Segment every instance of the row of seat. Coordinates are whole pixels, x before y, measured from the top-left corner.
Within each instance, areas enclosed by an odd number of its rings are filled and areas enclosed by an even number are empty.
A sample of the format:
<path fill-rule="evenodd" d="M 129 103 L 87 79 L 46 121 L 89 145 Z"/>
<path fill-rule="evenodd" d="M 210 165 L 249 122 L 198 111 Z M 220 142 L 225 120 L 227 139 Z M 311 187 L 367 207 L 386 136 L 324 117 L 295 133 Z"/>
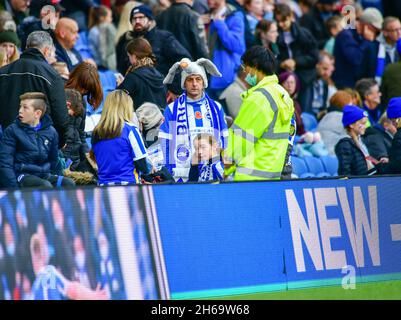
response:
<path fill-rule="evenodd" d="M 293 156 L 291 157 L 293 169 L 293 178 L 301 178 L 324 177 L 333 177 L 338 176 L 338 159 L 334 156 L 327 156 L 318 158 L 316 157 L 305 157 L 301 158 L 299 157 Z"/>

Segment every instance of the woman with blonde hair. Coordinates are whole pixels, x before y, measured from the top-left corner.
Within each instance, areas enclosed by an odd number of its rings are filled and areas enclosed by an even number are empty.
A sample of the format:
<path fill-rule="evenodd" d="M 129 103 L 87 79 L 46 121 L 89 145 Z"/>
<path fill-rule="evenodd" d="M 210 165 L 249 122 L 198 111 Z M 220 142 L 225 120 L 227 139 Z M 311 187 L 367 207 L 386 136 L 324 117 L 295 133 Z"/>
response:
<path fill-rule="evenodd" d="M 6 66 L 8 63 L 8 58 L 6 49 L 5 49 L 1 47 L 0 48 L 0 67 Z"/>
<path fill-rule="evenodd" d="M 139 183 L 138 171 L 144 174 L 151 173 L 147 163 L 147 154 L 145 146 L 138 128 L 132 123 L 134 118 L 133 107 L 133 102 L 128 93 L 123 90 L 116 90 L 108 94 L 105 102 L 100 120 L 98 124 L 93 131 L 92 138 L 92 154 L 97 162 L 98 170 L 98 184 L 102 186 L 105 185 L 122 185 L 135 184 Z"/>
<path fill-rule="evenodd" d="M 0 32 L 0 47 L 4 48 L 7 52 L 8 64 L 13 62 L 19 59 L 20 58 L 20 54 L 18 48 L 20 45 L 20 41 L 16 33 L 12 30 L 5 30 Z"/>
<path fill-rule="evenodd" d="M 141 4 L 141 3 L 134 1 L 128 1 L 124 6 L 123 10 L 122 11 L 119 23 L 117 30 L 117 33 L 115 39 L 115 44 L 117 44 L 121 36 L 127 32 L 128 31 L 132 31 L 133 29 L 132 22 L 131 24 L 130 18 L 131 12 L 133 8 Z"/>

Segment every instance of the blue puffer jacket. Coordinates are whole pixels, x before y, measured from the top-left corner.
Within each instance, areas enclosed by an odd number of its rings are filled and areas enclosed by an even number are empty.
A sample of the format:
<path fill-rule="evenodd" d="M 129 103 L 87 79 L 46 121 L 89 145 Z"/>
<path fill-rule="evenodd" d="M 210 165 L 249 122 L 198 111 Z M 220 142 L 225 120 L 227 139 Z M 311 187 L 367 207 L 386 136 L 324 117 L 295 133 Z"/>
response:
<path fill-rule="evenodd" d="M 222 77 L 211 77 L 210 86 L 211 89 L 215 89 L 222 90 L 229 86 L 235 79 L 236 74 L 241 62 L 241 55 L 246 51 L 244 32 L 245 32 L 244 19 L 243 13 L 238 10 L 232 5 L 227 5 L 228 10 L 225 20 L 213 20 L 210 26 L 209 35 L 209 43 L 212 47 L 212 60 L 222 75 Z"/>
<path fill-rule="evenodd" d="M 6 129 L 0 142 L 0 182 L 3 187 L 10 188 L 18 187 L 17 181 L 17 177 L 22 174 L 31 174 L 43 177 L 52 172 L 56 167 L 58 159 L 58 135 L 52 124 L 50 117 L 46 114 L 41 121 L 41 128 L 37 131 L 28 125 L 21 123 L 19 118 Z"/>

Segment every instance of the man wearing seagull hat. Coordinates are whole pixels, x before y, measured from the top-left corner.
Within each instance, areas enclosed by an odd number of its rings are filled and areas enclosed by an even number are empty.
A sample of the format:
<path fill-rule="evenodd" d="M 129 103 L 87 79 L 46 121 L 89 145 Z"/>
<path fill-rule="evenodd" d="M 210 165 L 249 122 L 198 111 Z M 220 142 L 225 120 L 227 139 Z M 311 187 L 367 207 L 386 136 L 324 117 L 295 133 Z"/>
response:
<path fill-rule="evenodd" d="M 228 134 L 227 127 L 222 106 L 217 102 L 211 99 L 204 90 L 208 87 L 208 81 L 206 73 L 216 76 L 221 77 L 221 74 L 216 67 L 210 60 L 202 58 L 194 62 L 184 57 L 180 62 L 176 62 L 170 69 L 168 74 L 164 80 L 164 84 L 168 84 L 172 83 L 176 74 L 181 72 L 181 87 L 185 92 L 166 107 L 164 114 L 165 121 L 160 128 L 159 137 L 162 147 L 166 164 L 167 167 L 177 182 L 184 182 L 188 181 L 189 171 L 191 167 L 191 162 L 194 152 L 193 140 L 199 133 L 207 133 L 213 135 L 219 143 L 220 149 L 225 149 Z"/>

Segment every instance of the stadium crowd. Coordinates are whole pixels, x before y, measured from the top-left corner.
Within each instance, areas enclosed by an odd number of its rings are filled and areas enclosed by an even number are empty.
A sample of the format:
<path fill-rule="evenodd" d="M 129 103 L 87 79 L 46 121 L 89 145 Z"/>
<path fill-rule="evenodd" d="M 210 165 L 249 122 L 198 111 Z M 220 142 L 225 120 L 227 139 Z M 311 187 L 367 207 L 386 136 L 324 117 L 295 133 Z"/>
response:
<path fill-rule="evenodd" d="M 333 157 L 339 166 L 334 175 L 401 174 L 401 5 L 396 1 L 374 0 L 148 0 L 141 2 L 121 0 L 1 0 L 0 5 L 0 184 L 2 188 L 72 186 L 77 184 L 120 185 L 143 183 L 234 180 L 290 179 L 297 176 L 294 158 L 317 157 Z"/>

